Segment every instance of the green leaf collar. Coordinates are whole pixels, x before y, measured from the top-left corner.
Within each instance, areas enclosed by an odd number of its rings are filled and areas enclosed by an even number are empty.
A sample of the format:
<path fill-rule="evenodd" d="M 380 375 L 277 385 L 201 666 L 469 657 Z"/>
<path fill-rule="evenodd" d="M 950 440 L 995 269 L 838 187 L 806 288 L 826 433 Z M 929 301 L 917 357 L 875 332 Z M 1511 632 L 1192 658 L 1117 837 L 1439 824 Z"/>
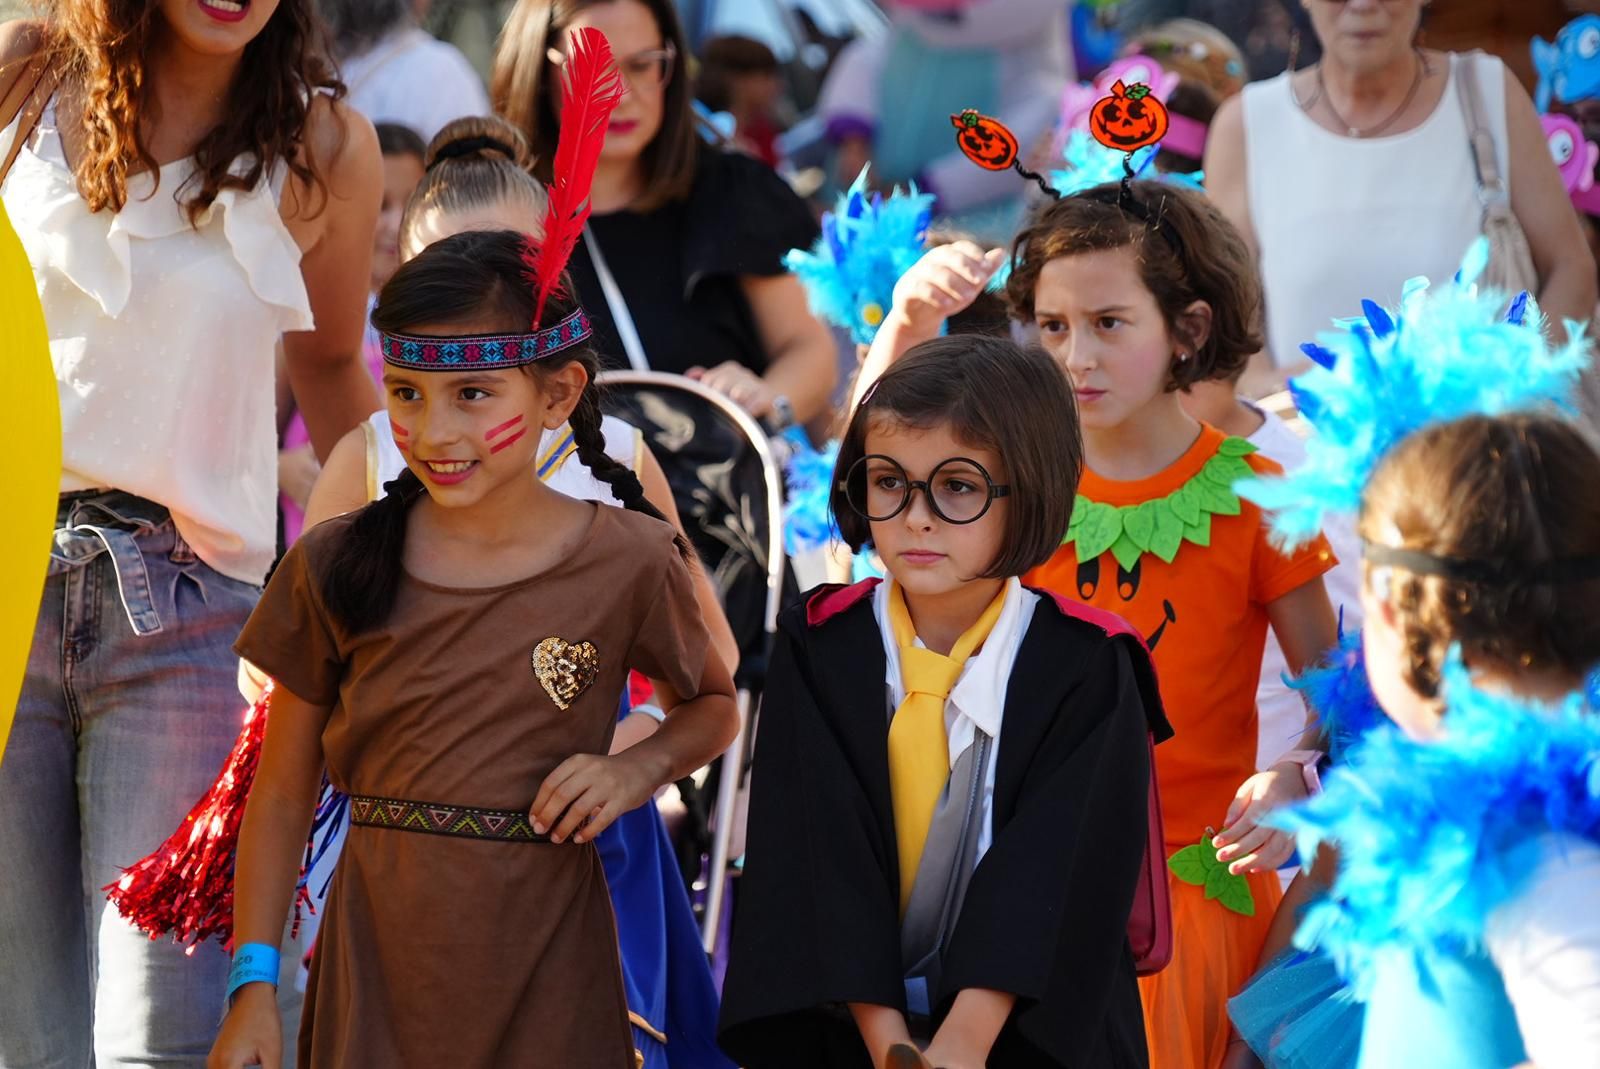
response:
<path fill-rule="evenodd" d="M 1257 475 L 1245 458 L 1258 448 L 1243 438 L 1227 437 L 1194 476 L 1164 497 L 1126 506 L 1114 506 L 1077 495 L 1071 521 L 1062 545 L 1075 543 L 1078 562 L 1088 562 L 1110 549 L 1121 568 L 1131 569 L 1144 553 L 1151 553 L 1170 564 L 1184 541 L 1209 547 L 1212 515 L 1232 516 L 1241 513 L 1241 502 L 1233 487 L 1237 481 Z"/>

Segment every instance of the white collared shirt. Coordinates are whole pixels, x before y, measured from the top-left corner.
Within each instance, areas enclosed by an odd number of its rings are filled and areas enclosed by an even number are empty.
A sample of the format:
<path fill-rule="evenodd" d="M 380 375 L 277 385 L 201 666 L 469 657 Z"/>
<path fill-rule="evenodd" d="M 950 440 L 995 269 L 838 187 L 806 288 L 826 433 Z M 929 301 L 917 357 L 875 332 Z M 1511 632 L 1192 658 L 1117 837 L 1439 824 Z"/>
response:
<path fill-rule="evenodd" d="M 979 814 L 981 822 L 976 854 L 981 858 L 992 841 L 992 803 L 1001 729 L 1009 679 L 1017 655 L 1037 605 L 1038 595 L 1023 588 L 1018 578 L 1007 580 L 1004 605 L 991 634 L 978 653 L 967 661 L 946 702 L 945 719 L 950 763 L 952 767 L 981 730 L 992 739 L 984 772 Z M 873 606 L 885 652 L 889 710 L 895 710 L 905 699 L 897 646 L 888 612 L 889 582 L 883 582 L 874 591 Z"/>

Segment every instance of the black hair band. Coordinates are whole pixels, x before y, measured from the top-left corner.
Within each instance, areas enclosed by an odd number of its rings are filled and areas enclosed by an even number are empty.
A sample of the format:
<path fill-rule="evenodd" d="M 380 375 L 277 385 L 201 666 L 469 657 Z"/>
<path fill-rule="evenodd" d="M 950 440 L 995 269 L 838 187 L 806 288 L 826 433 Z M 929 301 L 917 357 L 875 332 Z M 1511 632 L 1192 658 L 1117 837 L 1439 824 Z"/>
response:
<path fill-rule="evenodd" d="M 1455 581 L 1479 583 L 1484 585 L 1547 584 L 1584 581 L 1600 578 L 1600 555 L 1533 562 L 1511 561 L 1492 561 L 1444 556 L 1371 542 L 1364 542 L 1364 559 L 1371 565 L 1400 567 L 1418 574 L 1435 576 Z"/>
<path fill-rule="evenodd" d="M 1182 261 L 1184 254 L 1184 245 L 1175 228 L 1165 216 L 1165 194 L 1154 212 L 1134 195 L 1128 180 L 1124 179 L 1115 189 L 1108 187 L 1096 187 L 1081 191 L 1073 195 L 1095 202 L 1117 207 L 1125 214 L 1139 221 L 1157 232 Z"/>
<path fill-rule="evenodd" d="M 488 135 L 479 135 L 453 140 L 440 147 L 435 153 L 435 157 L 428 167 L 430 171 L 443 160 L 462 157 L 485 150 L 493 150 L 502 153 L 511 161 L 516 161 L 515 149 L 502 140 Z"/>

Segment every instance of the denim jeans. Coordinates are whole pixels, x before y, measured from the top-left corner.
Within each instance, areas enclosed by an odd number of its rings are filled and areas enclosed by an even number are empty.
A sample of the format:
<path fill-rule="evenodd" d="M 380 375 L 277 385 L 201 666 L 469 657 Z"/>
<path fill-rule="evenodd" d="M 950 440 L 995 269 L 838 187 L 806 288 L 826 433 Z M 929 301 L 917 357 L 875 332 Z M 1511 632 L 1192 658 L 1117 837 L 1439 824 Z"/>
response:
<path fill-rule="evenodd" d="M 171 834 L 217 774 L 240 728 L 243 704 L 236 687 L 237 659 L 230 648 L 259 596 L 259 588 L 215 572 L 195 556 L 161 506 L 117 491 L 62 496 L 49 571 L 14 725 L 0 767 L 0 1069 L 110 1069 L 117 1066 L 203 1066 L 222 1012 L 228 958 L 214 940 L 187 953 L 170 939 L 152 941 L 121 919 L 100 889 Z"/>

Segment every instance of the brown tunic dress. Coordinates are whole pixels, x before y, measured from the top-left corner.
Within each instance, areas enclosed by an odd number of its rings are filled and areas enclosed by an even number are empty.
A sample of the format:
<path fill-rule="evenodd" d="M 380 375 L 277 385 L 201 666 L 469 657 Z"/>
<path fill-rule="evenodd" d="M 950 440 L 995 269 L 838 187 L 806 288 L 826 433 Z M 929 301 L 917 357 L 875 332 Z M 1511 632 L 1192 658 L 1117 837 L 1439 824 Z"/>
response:
<path fill-rule="evenodd" d="M 349 520 L 332 520 L 307 533 L 286 555 L 236 646 L 238 652 L 306 701 L 333 707 L 322 740 L 332 785 L 351 795 L 527 812 L 543 778 L 570 754 L 607 752 L 629 667 L 665 680 L 686 697 L 697 691 L 708 641 L 688 575 L 666 524 L 609 506 L 597 506 L 589 531 L 576 553 L 538 576 L 492 588 L 452 589 L 404 576 L 392 615 L 381 627 L 352 636 L 326 612 L 315 577 Z M 634 1058 L 610 901 L 595 846 L 470 839 L 373 826 L 352 826 L 332 885 L 312 966 L 299 1041 L 299 1067 L 632 1069 Z M 546 639 L 593 647 L 594 674 L 563 710 L 535 674 L 533 652 Z"/>

